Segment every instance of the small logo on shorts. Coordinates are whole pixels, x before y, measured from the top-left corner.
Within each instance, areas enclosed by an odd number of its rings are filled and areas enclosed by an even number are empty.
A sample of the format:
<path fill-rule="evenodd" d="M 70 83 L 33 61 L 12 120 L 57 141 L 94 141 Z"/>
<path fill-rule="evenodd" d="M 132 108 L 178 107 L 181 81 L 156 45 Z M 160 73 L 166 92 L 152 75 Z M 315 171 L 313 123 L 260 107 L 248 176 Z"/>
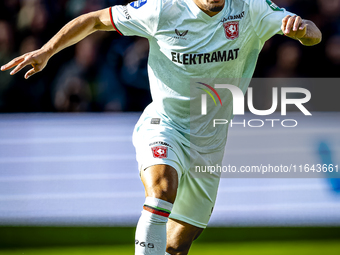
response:
<path fill-rule="evenodd" d="M 152 118 L 151 120 L 151 124 L 156 124 L 156 125 L 160 124 L 160 120 L 161 122 L 160 118 Z"/>
<path fill-rule="evenodd" d="M 151 148 L 153 153 L 154 158 L 167 158 L 168 150 L 168 148 L 164 146 L 156 146 Z"/>

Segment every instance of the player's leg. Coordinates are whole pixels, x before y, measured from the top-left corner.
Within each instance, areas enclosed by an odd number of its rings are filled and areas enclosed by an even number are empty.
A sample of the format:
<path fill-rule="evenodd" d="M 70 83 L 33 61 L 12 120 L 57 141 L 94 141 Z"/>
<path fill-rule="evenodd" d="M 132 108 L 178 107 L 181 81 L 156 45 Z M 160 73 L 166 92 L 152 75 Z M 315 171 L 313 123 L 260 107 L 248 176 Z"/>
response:
<path fill-rule="evenodd" d="M 167 227 L 167 254 L 176 255 L 183 255 L 188 253 L 193 241 L 201 234 L 206 227 L 211 216 L 216 199 L 220 178 L 220 174 L 208 173 L 204 173 L 196 175 L 195 175 L 193 171 L 183 174 L 177 191 L 177 195 Z M 215 162 L 221 163 L 224 151 L 220 151 L 211 153 L 200 153 L 192 150 L 190 155 L 194 158 L 197 165 L 216 165 Z"/>
<path fill-rule="evenodd" d="M 204 229 L 192 225 L 185 222 L 173 219 L 169 219 L 167 226 L 167 249 L 166 247 L 167 254 L 176 255 L 183 255 L 188 254 L 190 248 L 193 241 L 202 233 Z"/>
<path fill-rule="evenodd" d="M 134 132 L 133 141 L 136 149 L 139 172 L 143 183 L 145 187 L 146 199 L 144 208 L 136 230 L 136 244 L 135 246 L 136 254 L 165 254 L 168 239 L 168 254 L 187 254 L 192 242 L 202 231 L 207 225 L 215 200 L 217 190 L 218 182 L 206 180 L 201 183 L 197 181 L 189 176 L 190 162 L 190 148 L 183 142 L 183 136 L 174 129 L 165 125 L 153 124 L 152 120 L 147 116 L 143 121 L 142 125 L 137 124 Z M 197 161 L 199 165 L 210 165 L 206 162 L 201 162 L 202 155 L 192 155 Z M 169 231 L 166 233 L 167 221 Z M 204 186 L 208 184 L 208 191 Z M 170 213 L 171 220 L 167 220 Z M 203 159 L 208 159 L 204 155 Z"/>
<path fill-rule="evenodd" d="M 176 170 L 172 167 L 168 165 L 160 165 L 151 166 L 141 171 L 141 179 L 144 185 L 146 198 L 143 208 L 142 214 L 137 225 L 135 240 L 135 254 L 142 255 L 154 254 L 157 255 L 164 255 L 166 250 L 167 235 L 166 230 L 166 225 L 175 200 L 178 186 L 178 175 Z"/>
<path fill-rule="evenodd" d="M 199 236 L 203 229 L 184 222 L 179 220 L 172 219 L 168 219 L 167 215 L 162 214 L 165 210 L 170 212 L 176 197 L 178 185 L 178 175 L 176 170 L 172 167 L 168 165 L 155 165 L 145 169 L 141 173 L 141 178 L 145 188 L 146 200 L 142 215 L 138 223 L 136 233 L 136 254 L 165 254 L 165 249 L 167 250 L 168 254 L 177 255 L 187 254 L 193 241 Z"/>

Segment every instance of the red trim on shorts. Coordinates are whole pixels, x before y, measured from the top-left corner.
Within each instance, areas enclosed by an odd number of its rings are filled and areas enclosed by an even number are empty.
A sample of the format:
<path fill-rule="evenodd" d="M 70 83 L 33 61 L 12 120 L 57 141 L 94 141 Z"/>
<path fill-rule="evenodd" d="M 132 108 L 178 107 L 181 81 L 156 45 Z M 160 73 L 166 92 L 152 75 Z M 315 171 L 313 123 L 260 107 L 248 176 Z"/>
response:
<path fill-rule="evenodd" d="M 117 28 L 114 23 L 112 15 L 112 7 L 109 8 L 110 15 L 110 19 L 112 24 L 114 28 L 119 34 L 123 36 L 123 35 Z"/>

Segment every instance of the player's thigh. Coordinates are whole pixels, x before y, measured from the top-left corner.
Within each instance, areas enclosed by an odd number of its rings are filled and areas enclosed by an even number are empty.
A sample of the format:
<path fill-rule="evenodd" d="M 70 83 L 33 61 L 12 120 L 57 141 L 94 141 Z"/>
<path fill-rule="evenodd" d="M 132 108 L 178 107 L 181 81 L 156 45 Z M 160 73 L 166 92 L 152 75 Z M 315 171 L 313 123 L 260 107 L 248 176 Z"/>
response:
<path fill-rule="evenodd" d="M 192 225 L 185 222 L 174 219 L 169 219 L 167 226 L 167 252 L 172 255 L 183 255 L 188 253 L 192 243 L 203 231 L 204 229 Z"/>
<path fill-rule="evenodd" d="M 169 202 L 174 203 L 176 197 L 178 185 L 178 175 L 176 170 L 172 167 L 168 165 L 164 164 L 160 164 L 158 165 L 154 165 L 147 168 L 141 171 L 141 179 L 145 188 L 145 193 L 146 197 L 155 197 Z"/>
<path fill-rule="evenodd" d="M 218 173 L 205 172 L 195 173 L 195 165 L 200 166 L 213 166 L 217 164 L 221 165 L 224 151 L 220 151 L 209 153 L 201 153 L 190 149 L 190 156 L 188 159 L 187 168 L 191 168 L 190 172 L 183 174 L 178 188 L 176 200 L 171 213 L 170 218 L 188 223 L 199 228 L 206 228 L 212 213 L 215 203 L 217 195 L 217 192 L 220 180 L 220 174 Z"/>

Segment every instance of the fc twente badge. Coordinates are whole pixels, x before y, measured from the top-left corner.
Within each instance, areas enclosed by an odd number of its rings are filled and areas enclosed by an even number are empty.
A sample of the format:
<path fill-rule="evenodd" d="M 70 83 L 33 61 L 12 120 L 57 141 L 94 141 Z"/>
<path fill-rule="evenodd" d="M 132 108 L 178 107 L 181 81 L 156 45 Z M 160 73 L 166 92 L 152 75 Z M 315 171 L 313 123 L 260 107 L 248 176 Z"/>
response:
<path fill-rule="evenodd" d="M 151 148 L 153 153 L 154 158 L 167 158 L 168 152 L 168 148 L 164 146 L 156 146 Z"/>
<path fill-rule="evenodd" d="M 227 39 L 233 40 L 239 37 L 239 22 L 237 21 L 233 21 L 229 22 L 223 23 L 225 34 Z"/>

